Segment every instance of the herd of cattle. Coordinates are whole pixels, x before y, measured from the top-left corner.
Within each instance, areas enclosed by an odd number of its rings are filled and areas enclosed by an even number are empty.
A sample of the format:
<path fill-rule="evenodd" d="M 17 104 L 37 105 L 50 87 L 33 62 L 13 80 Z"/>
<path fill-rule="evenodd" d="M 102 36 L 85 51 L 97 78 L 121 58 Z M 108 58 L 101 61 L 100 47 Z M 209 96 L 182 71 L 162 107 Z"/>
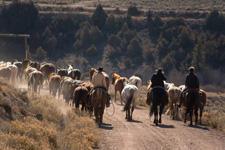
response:
<path fill-rule="evenodd" d="M 65 69 L 56 68 L 53 64 L 49 63 L 42 63 L 34 62 L 28 59 L 25 59 L 21 62 L 17 61 L 11 62 L 6 62 L 0 61 L 0 78 L 5 78 L 9 80 L 13 83 L 17 82 L 21 83 L 23 78 L 27 79 L 28 90 L 32 90 L 34 92 L 38 92 L 40 95 L 40 90 L 43 85 L 48 86 L 50 94 L 56 95 L 58 90 L 58 99 L 62 93 L 64 101 L 68 103 L 73 102 L 78 108 L 80 103 L 82 104 L 82 110 L 86 108 L 87 102 L 87 96 L 86 96 L 82 102 L 79 102 L 81 97 L 77 96 L 77 91 L 83 91 L 83 95 L 85 95 L 90 91 L 93 86 L 91 82 L 88 81 L 88 82 L 80 80 L 81 76 L 81 72 L 77 69 L 75 69 L 70 65 Z M 112 76 L 112 84 L 114 84 L 115 96 L 115 102 L 116 100 L 116 93 L 119 91 L 121 102 L 127 102 L 126 95 L 130 94 L 125 92 L 125 87 L 126 83 L 134 85 L 139 89 L 140 89 L 142 85 L 142 81 L 139 77 L 133 76 L 128 79 L 125 77 L 121 77 L 117 74 L 115 72 Z M 172 83 L 165 83 L 165 89 L 167 90 L 169 98 L 169 106 L 172 118 L 175 119 L 178 115 L 178 111 L 176 103 L 178 102 L 180 94 L 184 87 L 184 85 L 177 87 Z M 110 80 L 108 75 L 105 72 L 104 75 L 106 77 L 107 89 L 109 89 Z M 92 68 L 90 70 L 90 81 L 94 72 L 96 72 L 96 69 Z M 207 103 L 206 102 L 206 96 L 204 91 L 202 91 L 204 97 L 203 100 L 203 104 Z M 150 85 L 147 89 L 147 100 L 150 96 L 150 91 L 149 93 Z M 135 106 L 135 99 L 133 103 Z"/>

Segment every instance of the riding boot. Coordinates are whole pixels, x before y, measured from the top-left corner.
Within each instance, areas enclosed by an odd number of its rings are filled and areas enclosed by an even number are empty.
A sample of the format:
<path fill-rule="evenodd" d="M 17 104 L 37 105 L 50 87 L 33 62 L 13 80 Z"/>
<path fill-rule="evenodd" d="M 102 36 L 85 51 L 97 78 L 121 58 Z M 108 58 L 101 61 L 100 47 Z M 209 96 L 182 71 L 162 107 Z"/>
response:
<path fill-rule="evenodd" d="M 106 107 L 110 107 L 110 94 L 108 92 L 107 94 Z"/>

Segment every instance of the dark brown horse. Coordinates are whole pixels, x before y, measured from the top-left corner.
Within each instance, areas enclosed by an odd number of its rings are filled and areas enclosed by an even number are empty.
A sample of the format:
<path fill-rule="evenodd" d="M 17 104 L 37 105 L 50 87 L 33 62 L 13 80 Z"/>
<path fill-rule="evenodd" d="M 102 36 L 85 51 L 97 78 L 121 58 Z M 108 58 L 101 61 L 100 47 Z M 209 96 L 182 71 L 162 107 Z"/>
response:
<path fill-rule="evenodd" d="M 84 109 L 87 110 L 87 99 L 88 89 L 84 86 L 80 85 L 82 86 L 77 87 L 74 91 L 74 95 L 73 104 L 75 104 L 75 106 L 78 110 L 79 106 L 80 103 L 82 105 L 81 110 L 83 111 Z"/>
<path fill-rule="evenodd" d="M 107 91 L 103 90 L 105 89 L 99 88 L 95 88 L 97 89 L 94 89 L 90 97 L 91 97 L 91 104 L 94 110 L 94 114 L 96 119 L 96 123 L 100 126 L 103 121 L 101 120 L 103 120 L 103 116 L 106 102 L 107 96 Z"/>
<path fill-rule="evenodd" d="M 154 112 L 154 122 L 157 125 L 162 122 L 161 117 L 161 116 L 163 112 L 164 106 L 167 105 L 168 101 L 168 97 L 165 90 L 164 89 L 164 88 L 159 87 L 155 87 L 154 89 L 153 87 L 151 94 L 147 96 L 151 96 L 152 97 L 151 100 L 152 98 L 152 103 L 150 111 L 150 116 L 152 116 Z M 159 114 L 158 113 L 158 105 L 160 108 Z M 159 115 L 159 119 L 158 116 L 158 114 Z"/>

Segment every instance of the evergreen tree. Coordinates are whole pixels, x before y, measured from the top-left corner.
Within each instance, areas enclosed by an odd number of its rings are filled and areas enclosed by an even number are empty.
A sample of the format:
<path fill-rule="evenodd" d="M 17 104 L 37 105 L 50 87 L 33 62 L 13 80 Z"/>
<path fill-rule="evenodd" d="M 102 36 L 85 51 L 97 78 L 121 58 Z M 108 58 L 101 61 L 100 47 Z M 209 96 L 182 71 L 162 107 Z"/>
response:
<path fill-rule="evenodd" d="M 104 26 L 107 18 L 107 15 L 100 4 L 99 4 L 93 14 L 91 19 L 94 25 L 98 26 L 99 29 L 103 29 Z"/>
<path fill-rule="evenodd" d="M 202 43 L 200 40 L 199 43 L 195 45 L 195 46 L 192 52 L 192 60 L 191 64 L 198 70 L 201 70 L 204 66 L 205 68 L 205 59 L 206 61 L 205 50 L 204 51 Z"/>

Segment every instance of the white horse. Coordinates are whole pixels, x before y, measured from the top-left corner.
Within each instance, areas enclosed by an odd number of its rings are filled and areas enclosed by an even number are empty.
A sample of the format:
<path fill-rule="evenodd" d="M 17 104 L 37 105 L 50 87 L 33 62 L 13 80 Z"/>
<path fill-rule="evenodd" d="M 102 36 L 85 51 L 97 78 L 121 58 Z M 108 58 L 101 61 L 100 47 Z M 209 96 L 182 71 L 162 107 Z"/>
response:
<path fill-rule="evenodd" d="M 135 105 L 135 101 L 137 100 L 139 93 L 138 89 L 135 85 L 127 84 L 126 84 L 122 91 L 121 96 L 123 101 L 125 102 L 124 111 L 126 111 L 126 117 L 125 119 L 129 120 L 127 121 L 132 120 L 132 116 Z M 122 102 L 121 103 L 122 105 Z"/>
<path fill-rule="evenodd" d="M 167 91 L 172 87 L 176 86 L 173 84 L 175 83 L 169 83 L 165 81 L 162 82 L 164 82 L 164 86 Z"/>
<path fill-rule="evenodd" d="M 130 77 L 128 81 L 128 83 L 136 86 L 137 87 L 139 88 L 137 89 L 140 89 L 142 85 L 142 80 L 138 77 L 133 75 L 133 76 Z"/>

